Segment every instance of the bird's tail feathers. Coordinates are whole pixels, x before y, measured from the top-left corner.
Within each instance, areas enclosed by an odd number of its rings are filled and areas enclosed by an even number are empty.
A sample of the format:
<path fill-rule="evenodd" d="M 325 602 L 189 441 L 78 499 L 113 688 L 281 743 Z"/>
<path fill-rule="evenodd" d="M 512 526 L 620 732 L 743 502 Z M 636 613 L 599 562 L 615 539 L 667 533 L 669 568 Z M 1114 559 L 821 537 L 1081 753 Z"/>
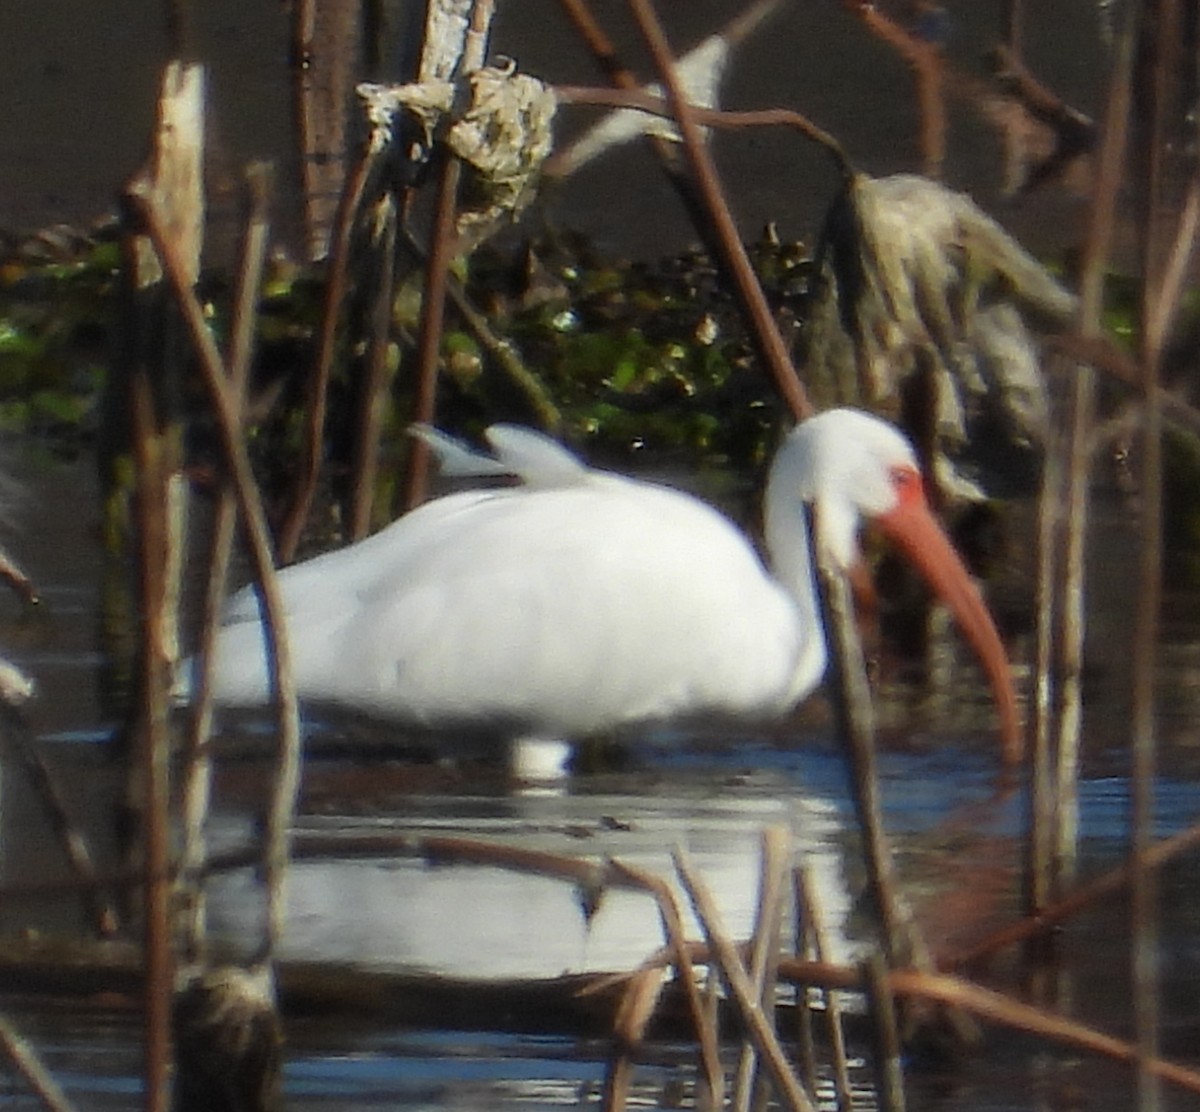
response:
<path fill-rule="evenodd" d="M 527 485 L 542 488 L 571 486 L 585 479 L 589 472 L 585 464 L 558 442 L 534 430 L 515 425 L 499 424 L 490 426 L 485 434 L 496 455 L 488 456 L 426 424 L 414 424 L 409 433 L 425 443 L 433 453 L 442 473 L 454 478 L 508 475 L 518 477 Z"/>

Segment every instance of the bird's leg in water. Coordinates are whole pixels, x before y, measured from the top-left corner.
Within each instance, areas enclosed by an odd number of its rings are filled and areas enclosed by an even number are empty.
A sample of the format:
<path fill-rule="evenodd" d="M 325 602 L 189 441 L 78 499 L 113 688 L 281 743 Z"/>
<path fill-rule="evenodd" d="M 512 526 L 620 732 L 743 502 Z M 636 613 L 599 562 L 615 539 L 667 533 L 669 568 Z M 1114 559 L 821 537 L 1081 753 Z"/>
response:
<path fill-rule="evenodd" d="M 572 753 L 572 745 L 565 740 L 540 737 L 518 737 L 510 740 L 508 758 L 509 771 L 516 780 L 528 782 L 553 781 L 561 779 L 567 775 L 568 763 Z"/>

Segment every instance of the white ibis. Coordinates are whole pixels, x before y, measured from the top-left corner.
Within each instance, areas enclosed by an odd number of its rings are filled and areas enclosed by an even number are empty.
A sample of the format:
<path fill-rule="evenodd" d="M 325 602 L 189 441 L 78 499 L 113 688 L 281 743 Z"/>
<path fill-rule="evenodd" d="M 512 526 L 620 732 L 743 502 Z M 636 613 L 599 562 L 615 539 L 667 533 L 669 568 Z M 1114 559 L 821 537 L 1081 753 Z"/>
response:
<path fill-rule="evenodd" d="M 815 506 L 817 541 L 843 570 L 856 562 L 859 519 L 872 519 L 899 544 L 949 605 L 989 677 L 999 707 L 1006 759 L 1017 753 L 1017 715 L 1006 655 L 982 598 L 928 508 L 914 451 L 897 429 L 868 414 L 843 408 L 806 420 L 789 435 L 771 466 L 764 507 L 769 570 L 740 530 L 708 504 L 674 489 L 588 468 L 558 444 L 528 429 L 497 424 L 486 433 L 497 458 L 476 456 L 428 429 L 424 433 L 451 472 L 516 474 L 520 486 L 455 493 L 433 500 L 362 542 L 287 568 L 280 573 L 295 679 L 300 698 L 432 730 L 484 729 L 516 739 L 573 739 L 631 724 L 706 714 L 760 719 L 783 715 L 819 684 L 826 666 L 826 645 L 810 562 L 805 503 Z M 211 665 L 216 701 L 236 707 L 266 704 L 270 688 L 257 596 L 247 588 L 232 598 Z"/>

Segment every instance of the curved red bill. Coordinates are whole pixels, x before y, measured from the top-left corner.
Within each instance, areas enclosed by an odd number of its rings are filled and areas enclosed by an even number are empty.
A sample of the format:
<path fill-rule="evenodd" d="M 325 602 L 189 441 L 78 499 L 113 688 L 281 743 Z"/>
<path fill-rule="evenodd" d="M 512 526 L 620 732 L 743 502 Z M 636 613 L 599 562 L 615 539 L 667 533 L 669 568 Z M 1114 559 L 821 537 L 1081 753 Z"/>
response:
<path fill-rule="evenodd" d="M 1012 766 L 1022 759 L 1023 743 L 1017 701 L 1007 654 L 994 623 L 980 592 L 927 504 L 918 477 L 917 482 L 900 484 L 899 501 L 895 508 L 876 518 L 877 524 L 917 567 L 936 594 L 946 603 L 976 654 L 989 680 L 997 706 L 1000 721 L 1002 760 Z"/>

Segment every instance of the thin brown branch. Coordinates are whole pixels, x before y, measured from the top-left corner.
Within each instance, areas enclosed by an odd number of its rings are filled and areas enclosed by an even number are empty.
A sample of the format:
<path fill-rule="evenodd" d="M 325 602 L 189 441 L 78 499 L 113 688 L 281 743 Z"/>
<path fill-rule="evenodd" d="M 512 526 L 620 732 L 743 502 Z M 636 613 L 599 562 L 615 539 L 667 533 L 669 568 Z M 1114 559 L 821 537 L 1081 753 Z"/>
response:
<path fill-rule="evenodd" d="M 827 150 L 841 174 L 847 178 L 854 172 L 846 152 L 833 136 L 796 111 L 782 108 L 738 111 L 716 110 L 694 105 L 689 106 L 697 122 L 703 126 L 724 129 L 737 129 L 757 127 L 783 127 L 795 130 Z M 671 107 L 666 99 L 641 89 L 612 89 L 590 86 L 563 86 L 554 86 L 554 95 L 562 103 L 632 109 L 663 117 L 674 116 Z"/>
<path fill-rule="evenodd" d="M 461 168 L 459 160 L 446 151 L 439 171 L 431 236 L 431 245 L 427 260 L 424 293 L 415 362 L 416 388 L 413 416 L 414 423 L 432 424 L 435 416 L 437 375 L 440 356 L 448 276 L 455 243 L 455 215 Z M 404 509 L 412 509 L 426 498 L 430 457 L 428 445 L 418 438 L 411 441 L 404 496 Z"/>
<path fill-rule="evenodd" d="M 140 362 L 130 377 L 130 419 L 133 454 L 137 472 L 135 498 L 138 544 L 139 600 L 143 615 L 143 633 L 140 657 L 140 696 L 136 722 L 142 822 L 142 851 L 146 874 L 142 897 L 143 929 L 146 1084 L 144 1106 L 148 1112 L 165 1111 L 170 1063 L 170 1002 L 173 989 L 173 957 L 170 944 L 168 864 L 169 748 L 167 692 L 169 651 L 164 638 L 169 551 L 181 538 L 170 536 L 168 487 L 170 480 L 164 445 L 167 437 L 160 427 L 147 367 Z"/>
<path fill-rule="evenodd" d="M 802 419 L 813 414 L 813 407 L 801 385 L 786 346 L 750 262 L 723 193 L 705 138 L 679 83 L 671 50 L 650 0 L 627 0 L 653 59 L 682 138 L 687 159 L 727 270 L 731 276 L 741 305 L 751 324 L 751 338 L 764 364 L 769 370 L 782 397 L 796 419 Z"/>
<path fill-rule="evenodd" d="M 332 373 L 341 310 L 349 282 L 349 267 L 354 225 L 377 157 L 369 148 L 365 148 L 346 180 L 334 221 L 316 352 L 307 378 L 305 392 L 305 431 L 296 468 L 296 478 L 286 516 L 279 531 L 278 552 L 280 564 L 287 564 L 293 560 L 310 512 L 322 460 L 329 384 Z"/>
<path fill-rule="evenodd" d="M 866 3 L 861 0 L 843 0 L 843 5 L 854 13 L 869 31 L 894 50 L 912 70 L 917 97 L 920 123 L 919 136 L 923 173 L 928 177 L 940 179 L 945 158 L 947 128 L 944 89 L 944 59 L 939 46 L 912 35 L 872 3 Z"/>

